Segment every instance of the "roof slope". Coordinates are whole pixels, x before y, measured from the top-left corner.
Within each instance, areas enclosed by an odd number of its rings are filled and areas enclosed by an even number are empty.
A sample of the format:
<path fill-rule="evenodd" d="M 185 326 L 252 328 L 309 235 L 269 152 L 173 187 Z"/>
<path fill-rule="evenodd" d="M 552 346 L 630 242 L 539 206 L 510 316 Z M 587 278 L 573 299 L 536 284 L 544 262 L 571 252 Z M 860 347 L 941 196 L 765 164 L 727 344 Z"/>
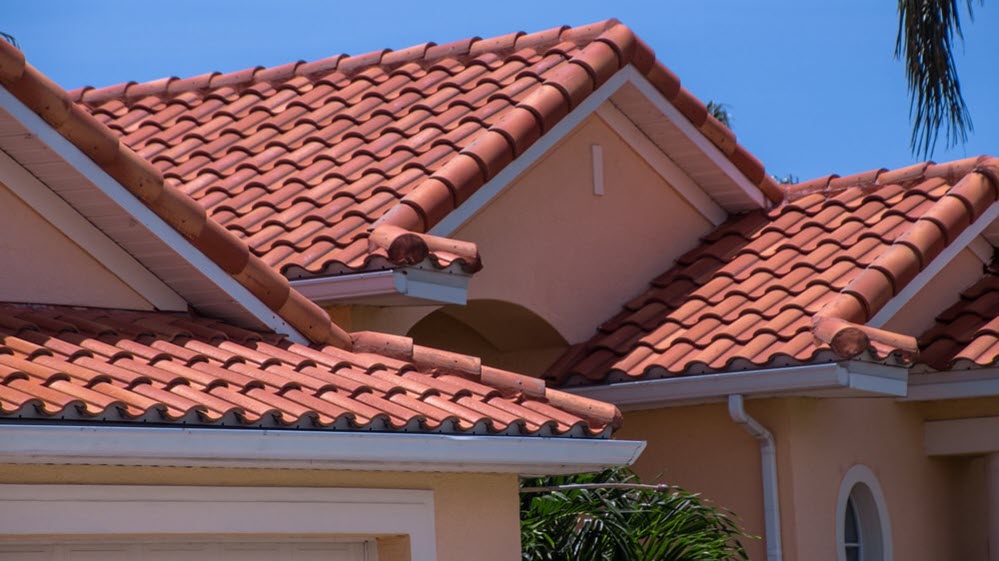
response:
<path fill-rule="evenodd" d="M 416 346 L 408 338 L 372 333 L 347 334 L 320 308 L 289 286 L 288 280 L 251 253 L 247 244 L 206 216 L 206 211 L 122 142 L 110 130 L 72 102 L 67 92 L 25 62 L 22 52 L 0 40 L 0 84 L 68 140 L 205 255 L 311 341 L 312 346 L 301 346 L 278 334 L 250 332 L 219 321 L 179 314 L 0 304 L 0 419 L 88 420 L 250 426 L 317 427 L 321 428 L 606 437 L 620 422 L 620 413 L 611 405 L 547 389 L 539 380 L 483 366 L 477 358 Z M 382 238 L 389 250 L 396 244 L 413 249 L 413 235 L 387 229 Z"/>
<path fill-rule="evenodd" d="M 429 43 L 394 52 L 388 50 L 237 72 L 77 90 L 72 99 L 119 135 L 122 141 L 208 210 L 209 216 L 246 241 L 255 256 L 292 278 L 329 274 L 414 263 L 428 255 L 436 267 L 460 266 L 470 273 L 481 266 L 475 249 L 430 239 L 416 254 L 386 251 L 386 243 L 373 243 L 368 231 L 376 224 L 390 224 L 413 232 L 426 232 L 544 134 L 618 70 L 632 64 L 748 177 L 775 201 L 781 194 L 763 168 L 678 80 L 626 26 L 611 20 L 577 28 L 560 27 L 532 34 L 516 33 L 489 39 L 472 38 L 440 46 Z"/>
<path fill-rule="evenodd" d="M 274 333 L 253 332 L 202 317 L 162 312 L 140 312 L 0 304 L 0 419 L 31 419 L 74 422 L 100 421 L 219 426 L 312 429 L 589 437 L 608 436 L 621 417 L 613 406 L 547 389 L 542 381 L 481 366 L 474 359 L 409 345 L 409 357 L 390 358 L 390 343 L 397 353 L 406 345 L 404 338 L 360 337 L 359 348 L 372 341 L 379 352 L 347 352 L 332 346 L 302 346 Z"/>
<path fill-rule="evenodd" d="M 843 178 L 831 176 L 788 187 L 786 203 L 768 212 L 755 212 L 734 218 L 707 236 L 701 245 L 676 261 L 678 265 L 652 281 L 648 290 L 624 305 L 623 310 L 600 327 L 590 341 L 572 347 L 545 375 L 561 384 L 609 382 L 838 360 L 860 356 L 906 363 L 913 361 L 918 347 L 912 338 L 863 326 L 872 317 L 999 196 L 999 160 L 982 157 L 944 164 L 920 164 L 893 171 L 878 170 Z"/>
<path fill-rule="evenodd" d="M 938 370 L 992 366 L 999 362 L 999 277 L 993 271 L 963 293 L 957 302 L 937 317 L 936 325 L 920 337 L 921 361 Z"/>

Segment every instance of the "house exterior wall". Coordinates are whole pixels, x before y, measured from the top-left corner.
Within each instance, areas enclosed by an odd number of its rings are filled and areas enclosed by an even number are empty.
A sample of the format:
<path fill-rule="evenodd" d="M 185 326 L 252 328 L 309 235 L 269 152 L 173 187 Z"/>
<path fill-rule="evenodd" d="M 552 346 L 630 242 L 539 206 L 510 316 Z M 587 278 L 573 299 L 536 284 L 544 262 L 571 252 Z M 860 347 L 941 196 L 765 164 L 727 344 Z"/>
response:
<path fill-rule="evenodd" d="M 0 262 L 7 265 L 0 265 L 0 301 L 136 309 L 153 309 L 148 302 L 42 217 L 4 186 L 0 183 L 0 207 L 3 211 L 3 218 L 0 222 Z"/>
<path fill-rule="evenodd" d="M 893 558 L 911 561 L 949 559 L 985 559 L 984 463 L 978 458 L 931 458 L 923 452 L 923 423 L 930 415 L 948 418 L 966 409 L 955 403 L 919 404 L 900 403 L 890 398 L 796 399 L 748 400 L 747 411 L 771 431 L 776 438 L 784 559 L 791 561 L 836 561 L 836 504 L 843 476 L 857 463 L 873 470 L 884 494 L 892 531 Z M 764 534 L 759 446 L 756 440 L 729 419 L 725 403 L 625 412 L 625 427 L 616 437 L 648 440 L 648 446 L 634 467 L 645 480 L 655 478 L 699 492 L 706 498 L 735 512 L 746 532 L 759 536 Z M 752 540 L 747 543 L 751 559 L 766 559 L 763 540 Z M 999 405 L 995 400 L 978 400 L 968 414 L 992 411 Z"/>
<path fill-rule="evenodd" d="M 646 287 L 649 279 L 668 269 L 674 259 L 693 247 L 712 226 L 598 117 L 590 117 L 461 228 L 449 236 L 477 243 L 486 267 L 471 280 L 469 299 L 496 299 L 520 304 L 544 318 L 571 344 L 589 338 L 598 324 L 615 313 L 623 303 Z M 594 195 L 592 146 L 597 144 L 603 149 L 605 195 Z M 625 270 L 627 274 L 607 274 Z"/>
<path fill-rule="evenodd" d="M 486 561 L 506 561 L 520 557 L 518 481 L 516 475 L 498 474 L 466 474 L 365 472 L 351 471 L 140 467 L 22 465 L 0 465 L 0 484 L 161 485 L 293 487 L 334 487 L 416 489 L 433 490 L 435 515 L 438 561 L 464 561 L 470 559 Z M 399 548 L 398 543 L 384 543 L 384 549 Z"/>
<path fill-rule="evenodd" d="M 969 249 L 964 249 L 913 297 L 912 302 L 919 305 L 906 305 L 883 326 L 884 329 L 917 337 L 924 333 L 934 325 L 935 318 L 955 302 L 955 296 L 971 286 L 982 278 L 983 261 Z"/>

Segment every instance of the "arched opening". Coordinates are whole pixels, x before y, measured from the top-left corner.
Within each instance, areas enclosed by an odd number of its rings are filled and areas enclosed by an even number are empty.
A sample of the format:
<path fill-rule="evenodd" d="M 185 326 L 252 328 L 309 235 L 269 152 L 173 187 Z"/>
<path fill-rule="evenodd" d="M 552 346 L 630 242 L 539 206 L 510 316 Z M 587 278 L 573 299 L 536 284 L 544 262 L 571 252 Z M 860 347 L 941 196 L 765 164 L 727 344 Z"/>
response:
<path fill-rule="evenodd" d="M 874 474 L 870 469 L 862 465 L 856 465 L 848 471 L 841 484 L 837 506 L 837 525 L 838 557 L 839 561 L 891 561 L 891 535 L 887 509 L 882 491 Z"/>
<path fill-rule="evenodd" d="M 567 342 L 547 321 L 523 306 L 499 300 L 472 300 L 463 306 L 451 305 L 440 308 L 416 323 L 408 333 L 415 343 L 480 357 L 484 364 L 525 374 L 539 375 L 567 349 Z"/>

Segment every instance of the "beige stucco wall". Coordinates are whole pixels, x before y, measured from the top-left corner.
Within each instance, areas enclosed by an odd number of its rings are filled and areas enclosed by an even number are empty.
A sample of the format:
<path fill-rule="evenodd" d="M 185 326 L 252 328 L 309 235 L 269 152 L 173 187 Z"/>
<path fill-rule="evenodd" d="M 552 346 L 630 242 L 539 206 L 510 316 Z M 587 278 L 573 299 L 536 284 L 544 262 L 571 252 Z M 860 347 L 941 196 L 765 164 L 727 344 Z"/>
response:
<path fill-rule="evenodd" d="M 787 561 L 835 561 L 836 502 L 843 477 L 854 464 L 867 465 L 878 477 L 890 513 L 895 560 L 984 559 L 984 466 L 975 458 L 929 458 L 923 452 L 923 421 L 930 416 L 946 418 L 965 410 L 970 415 L 996 410 L 997 400 L 978 400 L 973 403 L 905 404 L 886 398 L 816 399 L 767 399 L 747 401 L 747 411 L 776 435 L 784 556 Z M 707 498 L 738 513 L 747 532 L 763 536 L 763 523 L 760 458 L 758 443 L 729 419 L 725 403 L 625 413 L 625 427 L 617 437 L 648 440 L 648 447 L 635 466 L 645 480 L 663 474 L 662 480 L 700 492 Z M 761 540 L 748 543 L 751 559 L 765 559 L 765 548 Z"/>
<path fill-rule="evenodd" d="M 417 489 L 433 491 L 436 520 L 438 560 L 443 561 L 508 561 L 520 557 L 518 483 L 515 475 L 482 474 L 401 473 L 308 470 L 228 469 L 199 468 L 76 466 L 25 466 L 3 465 L 0 469 L 0 484 L 95 484 L 294 487 L 343 487 Z"/>
<path fill-rule="evenodd" d="M 137 309 L 152 309 L 149 303 L 53 226 L 4 186 L 0 184 L 0 302 L 54 304 Z"/>
<path fill-rule="evenodd" d="M 468 294 L 469 300 L 498 300 L 524 307 L 543 319 L 561 335 L 562 342 L 516 349 L 508 348 L 481 332 L 466 333 L 475 318 L 463 318 L 467 324 L 433 320 L 414 331 L 413 327 L 440 307 L 431 306 L 389 307 L 358 306 L 330 308 L 331 314 L 341 324 L 355 331 L 368 330 L 415 336 L 416 342 L 483 357 L 484 364 L 530 373 L 540 373 L 570 344 L 589 339 L 599 324 L 618 311 L 623 303 L 645 289 L 649 280 L 669 268 L 675 258 L 696 245 L 699 238 L 709 232 L 712 225 L 596 115 L 586 120 L 449 237 L 476 242 L 486 267 L 472 278 Z M 596 143 L 603 147 L 605 195 L 593 195 L 592 146 Z M 512 331 L 532 329 L 527 323 L 511 326 Z"/>
<path fill-rule="evenodd" d="M 473 278 L 469 290 L 469 299 L 495 299 L 518 303 L 545 318 L 571 344 L 590 338 L 598 324 L 618 311 L 621 304 L 640 292 L 652 278 L 668 269 L 674 259 L 694 246 L 710 229 L 710 224 L 629 147 L 599 117 L 590 117 L 534 166 L 450 237 L 476 242 L 486 267 Z M 593 195 L 592 145 L 603 147 L 605 190 L 604 196 Z"/>
<path fill-rule="evenodd" d="M 964 249 L 910 300 L 916 305 L 906 305 L 882 327 L 885 329 L 918 337 L 933 326 L 935 317 L 959 300 L 958 296 L 962 291 L 981 279 L 983 275 L 983 262 L 969 249 Z"/>

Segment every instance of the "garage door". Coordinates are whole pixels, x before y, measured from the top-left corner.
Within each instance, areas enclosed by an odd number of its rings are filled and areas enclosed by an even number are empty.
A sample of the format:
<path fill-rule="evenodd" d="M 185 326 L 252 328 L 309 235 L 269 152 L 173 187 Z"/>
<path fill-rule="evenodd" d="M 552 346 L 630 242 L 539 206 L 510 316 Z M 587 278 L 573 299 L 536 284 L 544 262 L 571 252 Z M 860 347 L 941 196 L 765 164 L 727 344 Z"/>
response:
<path fill-rule="evenodd" d="M 0 561 L 375 561 L 374 545 L 363 542 L 275 541 L 130 541 L 83 541 L 51 543 L 0 544 Z"/>

